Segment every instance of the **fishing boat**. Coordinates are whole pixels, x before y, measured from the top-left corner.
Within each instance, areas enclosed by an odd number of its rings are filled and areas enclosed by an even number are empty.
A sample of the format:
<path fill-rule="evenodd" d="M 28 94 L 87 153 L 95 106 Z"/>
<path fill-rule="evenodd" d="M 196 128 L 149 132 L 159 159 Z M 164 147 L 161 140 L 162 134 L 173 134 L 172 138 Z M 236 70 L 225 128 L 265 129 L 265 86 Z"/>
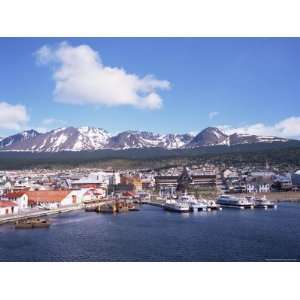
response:
<path fill-rule="evenodd" d="M 96 208 L 96 212 L 101 213 L 113 213 L 117 212 L 117 209 L 115 204 L 113 203 L 111 204 L 104 204 L 100 205 Z"/>
<path fill-rule="evenodd" d="M 31 229 L 33 228 L 32 223 L 31 221 L 17 221 L 15 224 L 15 229 Z"/>
<path fill-rule="evenodd" d="M 41 228 L 48 228 L 50 225 L 51 224 L 49 220 L 45 219 L 42 219 L 38 218 L 36 219 L 17 221 L 15 224 L 15 228 L 18 229 L 24 229 Z"/>
<path fill-rule="evenodd" d="M 37 218 L 39 219 L 34 219 L 32 222 L 33 228 L 48 228 L 50 225 L 50 221 L 46 219 L 41 219 Z"/>

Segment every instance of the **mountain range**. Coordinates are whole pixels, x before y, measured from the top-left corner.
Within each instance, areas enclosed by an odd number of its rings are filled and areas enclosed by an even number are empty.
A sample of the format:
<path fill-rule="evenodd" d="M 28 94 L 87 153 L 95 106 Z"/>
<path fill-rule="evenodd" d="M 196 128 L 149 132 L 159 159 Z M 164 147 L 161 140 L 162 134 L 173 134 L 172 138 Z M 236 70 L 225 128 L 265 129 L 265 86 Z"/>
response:
<path fill-rule="evenodd" d="M 225 145 L 229 146 L 241 144 L 269 143 L 278 142 L 288 142 L 289 140 L 284 138 L 235 133 L 230 135 L 226 134 L 219 129 L 214 127 L 208 127 L 196 135 L 188 134 L 159 134 L 151 132 L 141 131 L 126 131 L 113 135 L 102 129 L 93 127 L 67 127 L 65 128 L 60 128 L 44 133 L 40 133 L 32 129 L 4 138 L 0 142 L 0 151 L 14 151 L 49 152 L 72 151 L 93 151 L 103 149 L 108 149 L 119 150 L 137 148 L 151 148 L 176 149 L 189 149 L 207 146 Z"/>

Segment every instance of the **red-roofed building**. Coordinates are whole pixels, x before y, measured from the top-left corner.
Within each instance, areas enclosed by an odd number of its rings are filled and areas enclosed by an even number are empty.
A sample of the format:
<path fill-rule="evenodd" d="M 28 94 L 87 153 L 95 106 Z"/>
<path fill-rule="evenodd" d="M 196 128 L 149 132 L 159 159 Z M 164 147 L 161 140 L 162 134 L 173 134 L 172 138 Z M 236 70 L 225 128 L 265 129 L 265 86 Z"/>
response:
<path fill-rule="evenodd" d="M 17 214 L 18 212 L 18 207 L 17 203 L 11 201 L 1 200 L 0 201 L 0 216 L 10 215 L 13 214 Z"/>
<path fill-rule="evenodd" d="M 34 207 L 39 206 L 44 207 L 50 209 L 57 208 L 65 206 L 75 205 L 81 203 L 82 201 L 82 193 L 81 191 L 71 190 L 41 190 L 37 191 L 27 191 L 26 194 L 28 197 L 28 202 L 29 206 Z"/>
<path fill-rule="evenodd" d="M 22 210 L 28 208 L 28 200 L 27 191 L 18 191 L 14 192 L 10 192 L 2 196 L 2 199 L 5 200 L 12 201 L 17 203 L 19 209 Z"/>

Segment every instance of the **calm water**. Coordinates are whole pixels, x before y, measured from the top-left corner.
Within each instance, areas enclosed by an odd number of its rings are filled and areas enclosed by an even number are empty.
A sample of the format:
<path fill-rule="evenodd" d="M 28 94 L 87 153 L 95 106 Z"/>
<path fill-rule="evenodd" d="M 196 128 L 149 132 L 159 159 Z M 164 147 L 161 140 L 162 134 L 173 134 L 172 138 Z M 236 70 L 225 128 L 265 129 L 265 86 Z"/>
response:
<path fill-rule="evenodd" d="M 179 214 L 166 212 L 159 208 L 143 205 L 141 211 L 121 214 L 117 216 L 92 213 L 74 212 L 51 217 L 52 225 L 49 229 L 21 230 L 15 230 L 12 225 L 6 225 L 0 226 L 0 261 L 253 261 L 278 260 L 295 260 L 300 261 L 300 204 L 280 203 L 278 210 L 255 210 L 251 211 L 227 210 L 216 212 L 189 214 Z"/>

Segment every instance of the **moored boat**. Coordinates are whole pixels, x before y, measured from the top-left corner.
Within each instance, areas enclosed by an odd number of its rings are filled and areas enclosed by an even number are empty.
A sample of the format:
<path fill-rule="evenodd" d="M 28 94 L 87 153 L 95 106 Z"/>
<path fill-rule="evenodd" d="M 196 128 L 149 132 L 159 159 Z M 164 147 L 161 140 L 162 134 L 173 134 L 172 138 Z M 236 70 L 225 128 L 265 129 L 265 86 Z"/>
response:
<path fill-rule="evenodd" d="M 17 221 L 15 224 L 15 228 L 18 229 L 24 229 L 41 228 L 48 228 L 50 225 L 51 224 L 49 220 L 45 219 L 41 219 L 40 218 L 36 219 L 28 220 Z"/>
<path fill-rule="evenodd" d="M 96 211 L 96 207 L 95 206 L 91 206 L 89 207 L 85 207 L 85 211 L 88 212 L 95 212 Z"/>
<path fill-rule="evenodd" d="M 220 196 L 219 196 L 216 202 L 218 204 L 222 206 L 223 207 L 228 207 L 244 209 L 249 208 L 249 209 L 253 209 L 254 208 L 254 204 L 253 202 L 248 200 L 245 198 L 239 198 L 234 196 L 228 195 L 222 195 Z"/>
<path fill-rule="evenodd" d="M 255 208 L 262 208 L 266 209 L 271 208 L 277 208 L 277 205 L 273 202 L 267 199 L 265 195 L 263 197 L 259 198 L 255 196 L 249 197 L 253 202 Z"/>
<path fill-rule="evenodd" d="M 115 204 L 114 203 L 112 204 L 104 204 L 100 205 L 96 208 L 96 212 L 101 213 L 113 213 L 117 212 L 117 209 Z"/>
<path fill-rule="evenodd" d="M 175 199 L 167 199 L 163 207 L 164 209 L 168 211 L 184 213 L 185 212 L 189 212 L 190 208 L 188 204 L 183 202 L 176 201 Z"/>
<path fill-rule="evenodd" d="M 46 219 L 34 219 L 32 222 L 33 229 L 34 228 L 48 228 L 50 225 L 50 221 Z"/>
<path fill-rule="evenodd" d="M 194 212 L 201 211 L 206 211 L 207 209 L 207 204 L 205 200 L 200 199 L 196 199 L 194 196 L 185 194 L 183 195 L 181 195 L 178 199 L 178 201 L 182 203 L 186 203 L 189 207 L 189 210 Z"/>
<path fill-rule="evenodd" d="M 206 200 L 208 209 L 213 210 L 222 210 L 222 208 L 220 204 L 217 204 L 215 200 Z"/>

